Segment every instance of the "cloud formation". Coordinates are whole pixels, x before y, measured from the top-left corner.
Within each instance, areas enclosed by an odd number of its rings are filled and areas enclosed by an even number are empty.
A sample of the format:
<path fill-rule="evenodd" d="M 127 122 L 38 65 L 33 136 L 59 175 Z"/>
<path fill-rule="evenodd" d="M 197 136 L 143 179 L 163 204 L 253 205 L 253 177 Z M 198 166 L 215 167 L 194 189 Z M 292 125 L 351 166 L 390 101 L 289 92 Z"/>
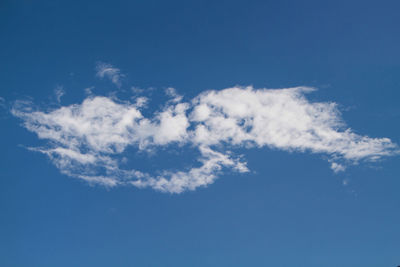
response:
<path fill-rule="evenodd" d="M 121 70 L 108 63 L 100 62 L 99 61 L 96 65 L 96 76 L 102 79 L 104 78 L 108 78 L 114 84 L 118 87 L 122 86 L 121 85 L 121 78 L 125 75 L 121 74 Z"/>
<path fill-rule="evenodd" d="M 21 119 L 25 128 L 37 134 L 39 138 L 48 141 L 46 147 L 31 148 L 47 155 L 63 174 L 106 186 L 133 185 L 140 188 L 149 187 L 163 192 L 180 193 L 213 183 L 220 173 L 226 170 L 244 173 L 249 171 L 241 155 L 236 155 L 230 150 L 249 147 L 264 147 L 282 150 L 326 154 L 334 172 L 344 171 L 347 165 L 365 161 L 373 161 L 400 153 L 397 145 L 387 138 L 373 138 L 356 134 L 344 124 L 335 103 L 309 102 L 304 95 L 315 90 L 307 87 L 299 87 L 284 89 L 255 89 L 251 87 L 235 87 L 221 90 L 213 90 L 204 92 L 187 102 L 170 87 L 166 92 L 172 99 L 165 104 L 164 108 L 149 118 L 144 117 L 142 110 L 148 99 L 140 97 L 133 103 L 102 96 L 89 96 L 80 104 L 65 106 L 49 111 L 35 110 L 32 104 L 16 104 L 12 110 L 13 114 Z M 130 147 L 143 152 L 176 145 L 197 149 L 199 154 L 194 167 L 179 171 L 161 170 L 151 173 L 136 169 L 123 169 L 121 156 Z M 113 72 L 111 66 L 102 66 L 102 75 L 119 75 L 119 71 Z"/>
<path fill-rule="evenodd" d="M 63 87 L 63 86 L 58 85 L 54 90 L 54 92 L 57 102 L 59 103 L 61 102 L 61 98 L 64 94 L 65 96 L 65 91 Z"/>

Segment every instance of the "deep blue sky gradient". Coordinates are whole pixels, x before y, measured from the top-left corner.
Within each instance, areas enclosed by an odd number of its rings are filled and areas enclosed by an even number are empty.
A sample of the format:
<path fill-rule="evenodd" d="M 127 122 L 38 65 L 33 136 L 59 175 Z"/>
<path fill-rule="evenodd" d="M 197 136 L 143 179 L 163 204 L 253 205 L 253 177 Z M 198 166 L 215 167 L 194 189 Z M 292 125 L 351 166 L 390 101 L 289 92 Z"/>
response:
<path fill-rule="evenodd" d="M 0 266 L 300 266 L 313 267 L 396 266 L 400 264 L 400 166 L 398 157 L 388 158 L 378 163 L 355 166 L 343 173 L 333 174 L 323 156 L 261 149 L 243 150 L 253 173 L 242 175 L 224 175 L 209 187 L 177 195 L 164 194 L 147 189 L 125 188 L 107 189 L 97 186 L 92 187 L 78 180 L 61 175 L 45 156 L 23 148 L 42 144 L 37 137 L 20 126 L 20 122 L 7 111 L 15 100 L 30 98 L 37 104 L 54 102 L 54 88 L 62 85 L 66 92 L 62 99 L 63 105 L 81 102 L 85 98 L 84 89 L 96 85 L 95 93 L 103 94 L 116 89 L 110 82 L 96 80 L 94 68 L 96 61 L 112 63 L 125 74 L 122 89 L 128 90 L 130 86 L 164 88 L 173 86 L 188 99 L 207 89 L 220 89 L 236 85 L 253 85 L 257 87 L 278 88 L 305 85 L 320 88 L 307 96 L 314 101 L 333 101 L 338 103 L 346 123 L 358 133 L 376 137 L 387 137 L 400 144 L 400 29 L 400 1 L 83 1 L 7 1 L 0 2 L 0 96 L 6 100 L 6 107 L 1 110 L 0 169 Z M 149 168 L 155 158 L 138 158 L 138 165 Z M 163 103 L 156 99 L 151 103 L 154 110 Z M 160 151 L 157 161 L 168 156 Z"/>

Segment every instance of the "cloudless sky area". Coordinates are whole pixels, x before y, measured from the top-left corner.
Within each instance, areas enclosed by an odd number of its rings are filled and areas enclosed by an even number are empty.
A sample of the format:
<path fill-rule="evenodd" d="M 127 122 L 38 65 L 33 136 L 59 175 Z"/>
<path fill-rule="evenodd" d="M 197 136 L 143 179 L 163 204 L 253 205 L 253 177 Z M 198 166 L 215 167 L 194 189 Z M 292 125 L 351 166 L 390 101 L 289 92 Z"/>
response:
<path fill-rule="evenodd" d="M 238 85 L 252 85 L 256 88 L 285 88 L 297 86 L 311 86 L 319 89 L 307 95 L 309 101 L 336 102 L 346 124 L 357 133 L 374 137 L 386 137 L 400 145 L 400 1 L 166 1 L 56 1 L 3 0 L 0 4 L 0 96 L 3 100 L 0 109 L 1 136 L 0 141 L 0 266 L 240 266 L 371 267 L 400 265 L 400 170 L 399 157 L 388 157 L 376 162 L 350 166 L 345 172 L 333 173 L 323 155 L 267 149 L 243 149 L 251 173 L 242 174 L 225 173 L 211 185 L 179 194 L 162 193 L 148 188 L 122 187 L 110 188 L 94 185 L 61 174 L 46 156 L 26 148 L 43 144 L 36 135 L 21 127 L 21 121 L 9 113 L 15 100 L 29 99 L 41 106 L 55 102 L 54 90 L 62 87 L 66 94 L 61 99 L 61 105 L 80 103 L 85 99 L 85 88 L 94 87 L 93 93 L 104 95 L 116 89 L 110 81 L 96 79 L 95 62 L 106 62 L 120 69 L 124 75 L 121 89 L 128 93 L 132 86 L 160 92 L 171 86 L 189 100 L 205 90 L 212 89 L 218 90 Z M 137 158 L 137 167 L 150 168 L 154 162 L 174 164 L 164 150 L 157 155 Z M 156 97 L 148 104 L 156 110 L 164 101 Z M 182 164 L 177 156 L 176 165 Z"/>

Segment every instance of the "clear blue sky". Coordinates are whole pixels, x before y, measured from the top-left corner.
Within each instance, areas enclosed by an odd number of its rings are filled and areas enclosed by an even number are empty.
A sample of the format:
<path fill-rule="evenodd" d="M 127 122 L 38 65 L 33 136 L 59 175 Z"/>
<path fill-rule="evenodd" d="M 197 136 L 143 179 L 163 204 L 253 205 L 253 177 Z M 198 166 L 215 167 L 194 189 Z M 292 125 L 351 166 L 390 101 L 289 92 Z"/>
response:
<path fill-rule="evenodd" d="M 346 170 L 336 173 L 330 169 L 330 153 L 313 153 L 267 148 L 238 148 L 238 153 L 243 154 L 250 172 L 240 174 L 230 171 L 220 173 L 213 184 L 176 194 L 165 193 L 149 188 L 140 189 L 133 186 L 107 187 L 91 184 L 64 174 L 47 155 L 26 149 L 52 145 L 20 125 L 22 121 L 9 112 L 16 102 L 29 99 L 44 112 L 91 99 L 86 88 L 92 88 L 93 94 L 110 97 L 113 91 L 121 101 L 133 101 L 131 87 L 143 88 L 150 101 L 143 114 L 148 116 L 165 104 L 164 89 L 172 87 L 188 101 L 208 89 L 219 90 L 239 85 L 257 88 L 283 88 L 307 86 L 319 89 L 306 95 L 309 102 L 336 102 L 347 126 L 357 134 L 374 138 L 387 138 L 400 145 L 400 49 L 400 1 L 99 1 L 5 1 L 0 2 L 0 117 L 1 129 L 0 148 L 0 266 L 298 266 L 313 267 L 400 266 L 400 165 L 398 156 L 384 157 L 376 162 L 361 162 L 346 166 Z M 124 154 L 136 169 L 171 168 L 189 164 L 195 152 L 185 150 L 186 144 L 183 149 L 175 145 L 160 148 L 147 154 L 129 147 Z M 119 80 L 114 82 L 95 74 L 101 61 L 120 71 Z M 57 88 L 65 92 L 58 104 L 56 94 Z"/>

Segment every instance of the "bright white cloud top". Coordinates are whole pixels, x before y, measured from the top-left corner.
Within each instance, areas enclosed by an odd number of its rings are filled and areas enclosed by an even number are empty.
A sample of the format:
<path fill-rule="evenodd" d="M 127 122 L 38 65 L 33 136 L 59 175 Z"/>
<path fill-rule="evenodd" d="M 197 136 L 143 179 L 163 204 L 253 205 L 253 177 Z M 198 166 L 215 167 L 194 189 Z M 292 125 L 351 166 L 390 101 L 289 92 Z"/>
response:
<path fill-rule="evenodd" d="M 15 105 L 12 111 L 14 115 L 22 119 L 25 128 L 37 134 L 40 139 L 48 140 L 47 146 L 33 149 L 47 155 L 63 174 L 106 186 L 133 185 L 141 188 L 148 187 L 164 192 L 179 193 L 213 183 L 220 173 L 227 169 L 243 173 L 249 171 L 242 156 L 235 156 L 230 150 L 236 147 L 265 147 L 289 151 L 308 152 L 328 155 L 331 167 L 335 172 L 343 171 L 346 165 L 353 164 L 363 161 L 375 161 L 399 153 L 397 145 L 387 138 L 374 138 L 358 135 L 345 126 L 335 103 L 308 102 L 304 94 L 311 92 L 313 88 L 301 87 L 282 89 L 255 89 L 251 87 L 234 87 L 218 91 L 214 90 L 203 92 L 188 103 L 171 88 L 167 92 L 173 99 L 167 102 L 164 108 L 149 118 L 144 117 L 142 110 L 146 99 L 142 97 L 136 99 L 135 103 L 124 102 L 115 98 L 99 96 L 89 96 L 82 103 L 63 107 L 49 111 L 35 110 L 31 104 Z M 172 145 L 184 145 L 199 150 L 200 156 L 192 167 L 181 171 L 159 170 L 153 173 L 144 172 L 138 169 L 128 169 L 121 167 L 121 156 L 129 146 L 141 151 L 146 151 Z M 114 75 L 120 75 L 110 66 L 106 66 L 98 72 L 110 76 L 117 84 L 119 78 L 113 79 Z"/>

